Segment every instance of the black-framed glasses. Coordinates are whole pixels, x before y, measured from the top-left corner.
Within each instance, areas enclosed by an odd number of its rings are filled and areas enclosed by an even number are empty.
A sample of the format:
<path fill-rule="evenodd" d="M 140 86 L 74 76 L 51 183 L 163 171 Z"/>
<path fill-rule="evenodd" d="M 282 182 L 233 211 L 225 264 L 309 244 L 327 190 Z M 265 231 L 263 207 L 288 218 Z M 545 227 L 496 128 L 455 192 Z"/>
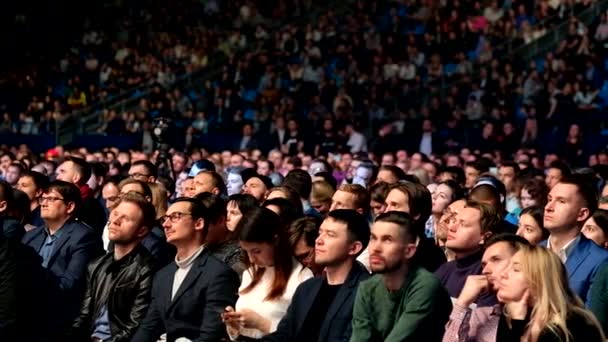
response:
<path fill-rule="evenodd" d="M 42 196 L 44 197 L 39 197 L 38 200 L 39 204 L 43 204 L 47 202 L 64 201 L 66 200 L 63 198 L 56 197 L 52 197 Z"/>
<path fill-rule="evenodd" d="M 189 213 L 174 212 L 169 215 L 165 215 L 160 218 L 160 223 L 163 224 L 168 220 L 169 220 L 173 223 L 175 223 L 179 221 L 185 216 L 193 216 Z"/>

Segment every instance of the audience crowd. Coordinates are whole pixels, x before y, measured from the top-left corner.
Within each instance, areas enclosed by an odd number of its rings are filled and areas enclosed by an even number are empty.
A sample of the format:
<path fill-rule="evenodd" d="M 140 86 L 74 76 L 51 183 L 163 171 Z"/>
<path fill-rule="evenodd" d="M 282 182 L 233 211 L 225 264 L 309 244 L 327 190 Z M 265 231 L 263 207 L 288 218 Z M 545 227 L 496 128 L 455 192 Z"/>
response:
<path fill-rule="evenodd" d="M 258 148 L 209 154 L 197 150 L 191 154 L 171 151 L 171 171 L 159 163 L 158 153 L 109 149 L 97 152 L 56 148 L 38 157 L 22 146 L 15 154 L 7 150 L 0 155 L 0 283 L 0 339 L 4 341 L 416 341 L 603 341 L 608 327 L 608 158 L 605 152 L 594 156 L 598 163 L 589 168 L 573 168 L 556 155 L 541 157 L 532 150 L 519 149 L 513 161 L 464 150 L 432 160 L 424 153 L 388 152 L 375 161 L 368 153 L 343 153 L 324 158 L 273 149 L 267 157 Z"/>
<path fill-rule="evenodd" d="M 150 88 L 150 93 L 124 112 L 105 109 L 100 131 L 110 136 L 141 134 L 141 145 L 131 150 L 55 147 L 38 156 L 26 144 L 18 147 L 0 146 L 0 341 L 419 341 L 604 341 L 608 328 L 608 153 L 596 140 L 605 121 L 607 13 L 587 27 L 575 16 L 595 4 L 595 0 L 506 1 L 356 0 L 344 14 L 329 10 L 313 21 L 291 22 L 277 28 L 277 20 L 305 15 L 320 1 L 217 1 L 175 1 L 153 9 L 129 11 L 113 18 L 118 27 L 88 25 L 80 42 L 59 63 L 50 80 L 33 79 L 26 81 L 0 121 L 0 133 L 51 134 L 64 116 L 136 87 Z M 569 35 L 556 49 L 528 63 L 514 57 L 510 48 L 535 41 L 565 23 Z M 207 67 L 218 50 L 228 57 L 215 78 L 193 87 L 175 86 L 175 79 Z M 170 117 L 168 161 L 153 138 L 153 120 Z M 220 149 L 201 144 L 210 137 L 226 140 Z"/>
<path fill-rule="evenodd" d="M 237 136 L 246 136 L 249 146 L 257 147 L 266 153 L 275 147 L 271 138 L 273 131 L 287 129 L 296 142 L 290 154 L 303 150 L 313 155 L 340 150 L 331 140 L 347 142 L 353 133 L 346 123 L 353 122 L 355 131 L 366 136 L 373 152 L 396 152 L 397 148 L 418 149 L 418 140 L 395 139 L 395 135 L 417 136 L 422 132 L 432 132 L 434 137 L 423 153 L 439 153 L 474 146 L 483 153 L 499 149 L 510 155 L 520 146 L 540 148 L 546 152 L 565 151 L 568 162 L 579 164 L 598 147 L 589 144 L 602 128 L 608 91 L 604 84 L 608 19 L 604 13 L 587 27 L 575 16 L 593 5 L 594 1 L 487 2 L 378 1 L 355 1 L 347 13 L 326 12 L 313 21 L 290 22 L 279 28 L 270 28 L 267 23 L 294 7 L 299 13 L 310 7 L 297 1 L 283 2 L 273 11 L 257 9 L 255 2 L 207 2 L 191 9 L 177 1 L 174 8 L 158 9 L 167 22 L 155 23 L 159 16 L 141 14 L 150 21 L 140 31 L 130 32 L 125 43 L 104 39 L 108 34 L 87 30 L 82 42 L 103 41 L 99 48 L 84 49 L 80 57 L 63 60 L 58 75 L 68 80 L 35 92 L 21 108 L 4 114 L 0 131 L 22 133 L 54 133 L 54 128 L 71 109 L 94 103 L 112 89 L 123 89 L 146 82 L 152 90 L 135 105 L 122 110 L 103 109 L 100 132 L 109 135 L 140 134 L 144 152 L 152 152 L 151 135 L 154 119 L 160 116 L 171 117 L 175 127 L 172 144 L 178 147 L 200 147 L 206 136 L 224 135 L 227 144 L 236 144 Z M 215 70 L 217 77 L 189 86 L 171 87 L 172 80 L 196 69 L 197 53 L 207 56 L 216 48 L 225 51 L 229 58 Z M 522 60 L 511 50 L 555 30 L 558 25 L 567 25 L 569 34 L 566 39 L 550 52 L 531 61 Z M 200 20 L 198 12 L 211 23 L 224 23 L 215 31 L 187 20 Z M 247 40 L 260 49 L 237 51 Z M 166 15 L 185 11 L 193 15 Z M 301 134 L 313 129 L 316 134 Z"/>

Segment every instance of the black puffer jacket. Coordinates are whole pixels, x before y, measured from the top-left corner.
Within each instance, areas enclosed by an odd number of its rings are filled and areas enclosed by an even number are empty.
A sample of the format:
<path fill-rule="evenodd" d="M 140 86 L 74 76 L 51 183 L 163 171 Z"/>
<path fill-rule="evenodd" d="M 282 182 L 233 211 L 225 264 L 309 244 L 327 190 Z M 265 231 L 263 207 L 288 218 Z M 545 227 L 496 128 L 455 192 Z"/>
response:
<path fill-rule="evenodd" d="M 157 268 L 155 260 L 145 248 L 140 245 L 130 253 L 118 261 L 114 260 L 114 253 L 110 252 L 89 265 L 87 277 L 87 288 L 79 316 L 76 319 L 68 336 L 68 341 L 82 341 L 89 340 L 93 331 L 94 323 L 104 305 L 107 305 L 108 316 L 110 324 L 112 338 L 108 340 L 113 342 L 130 341 L 144 317 L 149 306 L 153 277 Z"/>

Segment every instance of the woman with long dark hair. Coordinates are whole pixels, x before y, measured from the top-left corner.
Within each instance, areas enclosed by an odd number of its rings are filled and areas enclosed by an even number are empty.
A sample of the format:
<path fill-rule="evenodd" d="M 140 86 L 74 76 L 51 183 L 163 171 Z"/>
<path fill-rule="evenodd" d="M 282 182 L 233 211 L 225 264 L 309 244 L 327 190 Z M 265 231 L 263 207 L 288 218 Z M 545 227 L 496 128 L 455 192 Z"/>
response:
<path fill-rule="evenodd" d="M 457 200 L 464 198 L 464 192 L 460 186 L 454 180 L 448 180 L 439 183 L 432 193 L 431 191 L 432 207 L 431 215 L 425 225 L 425 233 L 428 238 L 434 238 L 437 227 L 444 212 L 450 204 Z"/>
<path fill-rule="evenodd" d="M 598 245 L 603 248 L 608 248 L 608 211 L 601 209 L 597 209 L 589 219 L 585 223 L 582 229 L 582 233 L 589 239 L 594 241 Z"/>
<path fill-rule="evenodd" d="M 253 208 L 258 207 L 257 201 L 252 195 L 246 194 L 236 194 L 229 197 L 226 208 L 227 214 L 226 225 L 228 229 L 232 232 L 236 232 L 239 223 L 244 216 Z"/>
<path fill-rule="evenodd" d="M 228 306 L 222 316 L 231 339 L 247 340 L 252 339 L 258 339 L 276 330 L 278 324 L 285 314 L 297 287 L 303 282 L 313 276 L 312 272 L 292 257 L 292 250 L 285 230 L 278 215 L 268 209 L 256 207 L 250 210 L 246 220 L 241 220 L 238 225 L 239 239 L 242 250 L 246 253 L 245 263 L 248 269 L 243 273 L 241 286 L 239 290 L 239 298 L 234 308 Z"/>
<path fill-rule="evenodd" d="M 542 241 L 547 239 L 549 235 L 549 231 L 543 226 L 543 221 L 544 207 L 536 206 L 532 206 L 524 209 L 521 214 L 518 225 L 518 229 L 516 234 L 523 237 L 532 245 L 536 245 Z"/>

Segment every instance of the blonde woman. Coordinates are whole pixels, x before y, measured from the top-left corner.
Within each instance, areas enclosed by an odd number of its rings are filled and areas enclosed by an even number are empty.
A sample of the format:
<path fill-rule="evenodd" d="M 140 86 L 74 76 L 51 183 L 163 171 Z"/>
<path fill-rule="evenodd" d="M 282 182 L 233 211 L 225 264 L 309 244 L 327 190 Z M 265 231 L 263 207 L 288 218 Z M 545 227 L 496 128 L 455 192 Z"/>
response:
<path fill-rule="evenodd" d="M 335 189 L 328 183 L 324 181 L 316 181 L 312 183 L 312 188 L 310 202 L 311 206 L 315 209 L 324 217 L 329 213 L 332 202 L 332 197 L 335 193 Z"/>
<path fill-rule="evenodd" d="M 461 298 L 454 307 L 442 342 L 466 342 L 470 341 L 485 342 L 567 342 L 588 341 L 599 342 L 605 340 L 600 326 L 595 317 L 583 307 L 583 303 L 569 288 L 566 270 L 558 256 L 544 247 L 526 245 L 521 237 L 507 238 L 507 233 L 500 242 L 496 243 L 486 250 L 498 260 L 488 263 L 484 269 L 488 276 L 477 276 L 467 280 L 467 295 L 460 295 L 468 298 L 472 294 L 496 290 L 500 304 L 493 307 L 466 308 L 459 304 Z M 509 245 L 514 252 L 507 267 L 500 266 L 507 255 L 506 249 Z M 518 238 L 524 242 L 517 242 Z"/>
<path fill-rule="evenodd" d="M 497 297 L 504 306 L 503 314 L 498 324 L 496 341 L 528 341 L 537 342 L 560 341 L 568 342 L 573 341 L 605 341 L 603 333 L 596 319 L 589 311 L 585 310 L 582 301 L 569 289 L 567 273 L 562 263 L 557 255 L 545 248 L 529 246 L 522 249 L 513 255 L 510 265 L 502 274 L 499 281 Z"/>
<path fill-rule="evenodd" d="M 160 218 L 164 216 L 167 211 L 168 207 L 167 191 L 165 187 L 162 183 L 148 183 L 148 187 L 149 186 L 152 193 L 152 203 L 156 211 L 156 221 L 160 220 Z"/>

